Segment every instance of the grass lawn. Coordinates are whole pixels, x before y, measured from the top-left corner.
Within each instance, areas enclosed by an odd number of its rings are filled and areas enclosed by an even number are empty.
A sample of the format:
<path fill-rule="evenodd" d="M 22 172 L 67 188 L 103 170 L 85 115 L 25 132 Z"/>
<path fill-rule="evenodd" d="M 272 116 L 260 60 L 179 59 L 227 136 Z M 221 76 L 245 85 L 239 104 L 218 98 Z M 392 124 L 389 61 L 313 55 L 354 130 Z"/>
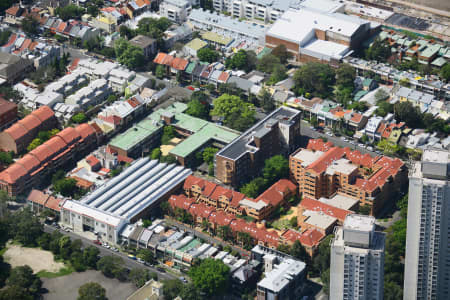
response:
<path fill-rule="evenodd" d="M 287 228 L 291 228 L 290 223 L 288 219 L 279 220 L 281 219 L 277 220 L 272 223 L 272 227 L 278 230 L 286 229 Z"/>
<path fill-rule="evenodd" d="M 6 251 L 7 251 L 7 247 L 5 246 L 4 248 L 0 250 L 0 256 L 3 256 Z"/>
<path fill-rule="evenodd" d="M 43 270 L 44 271 L 39 271 L 36 275 L 41 278 L 54 278 L 71 274 L 74 270 L 71 266 L 67 266 L 62 268 L 57 272 L 50 272 Z"/>

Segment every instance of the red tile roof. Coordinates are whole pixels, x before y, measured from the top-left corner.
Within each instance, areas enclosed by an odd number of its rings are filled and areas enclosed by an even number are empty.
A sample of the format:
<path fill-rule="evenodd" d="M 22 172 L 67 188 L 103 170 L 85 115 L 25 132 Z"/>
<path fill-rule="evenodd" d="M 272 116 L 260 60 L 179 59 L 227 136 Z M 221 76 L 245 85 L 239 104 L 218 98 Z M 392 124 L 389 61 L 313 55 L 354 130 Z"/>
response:
<path fill-rule="evenodd" d="M 27 174 L 27 170 L 20 164 L 14 163 L 16 164 L 14 164 L 10 166 L 5 170 L 0 173 L 0 180 L 10 184 L 14 184 L 18 179 L 26 175 Z"/>
<path fill-rule="evenodd" d="M 317 160 L 310 164 L 307 168 L 308 170 L 312 170 L 319 174 L 326 171 L 327 168 L 332 162 L 337 160 L 343 156 L 344 152 L 343 148 L 333 147 L 320 156 Z"/>
<path fill-rule="evenodd" d="M 301 207 L 306 210 L 310 210 L 318 212 L 321 212 L 329 216 L 336 218 L 342 222 L 344 221 L 346 216 L 353 213 L 352 211 L 346 210 L 332 206 L 316 200 L 305 197 L 306 198 L 303 198 L 299 205 Z"/>
<path fill-rule="evenodd" d="M 16 34 L 12 34 L 9 39 L 7 43 L 4 45 L 2 46 L 4 47 L 8 47 L 14 44 L 16 40 L 17 36 Z"/>
<path fill-rule="evenodd" d="M 171 67 L 177 70 L 184 71 L 189 63 L 189 61 L 182 58 L 176 57 L 172 60 L 171 65 Z"/>
<path fill-rule="evenodd" d="M 333 143 L 331 142 L 325 142 L 321 139 L 312 139 L 308 141 L 307 149 L 318 151 L 326 152 L 327 151 L 333 147 Z"/>
<path fill-rule="evenodd" d="M 358 124 L 359 123 L 360 123 L 363 117 L 363 115 L 359 113 L 352 113 L 352 117 L 351 117 L 350 121 Z"/>
<path fill-rule="evenodd" d="M 52 210 L 59 212 L 60 210 L 62 199 L 56 198 L 52 196 L 50 196 L 47 201 L 46 205 L 44 206 Z"/>
<path fill-rule="evenodd" d="M 208 206 L 202 203 L 195 203 L 190 206 L 189 211 L 193 216 L 200 217 L 206 219 L 208 219 L 211 213 L 215 211 L 215 208 Z"/>
<path fill-rule="evenodd" d="M 29 153 L 33 155 L 41 162 L 43 162 L 49 159 L 54 153 L 52 149 L 46 144 L 43 144 L 41 145 L 29 152 Z"/>
<path fill-rule="evenodd" d="M 191 189 L 193 185 L 196 185 L 200 187 L 202 191 L 202 195 L 206 197 L 210 197 L 213 192 L 216 188 L 217 184 L 192 175 L 191 175 L 186 178 L 186 179 L 183 186 L 185 190 L 190 189 Z"/>
<path fill-rule="evenodd" d="M 210 219 L 209 217 L 210 222 L 214 223 L 220 226 L 229 226 L 230 224 L 235 218 L 233 215 L 225 213 L 224 211 L 216 211 L 212 213 L 211 214 Z"/>
<path fill-rule="evenodd" d="M 302 233 L 302 234 L 299 240 L 302 245 L 310 247 L 316 247 L 321 241 L 325 236 L 326 235 L 316 229 L 311 228 Z"/>
<path fill-rule="evenodd" d="M 76 127 L 75 126 L 75 130 L 79 136 L 84 139 L 89 136 L 94 135 L 96 132 L 94 128 L 89 124 L 88 123 L 84 123 L 82 124 L 81 124 Z"/>
<path fill-rule="evenodd" d="M 141 105 L 141 103 L 134 97 L 133 97 L 129 99 L 128 98 L 127 103 L 128 103 L 134 108 Z"/>
<path fill-rule="evenodd" d="M 96 166 L 96 165 L 100 164 L 100 162 L 95 156 L 91 155 L 90 154 L 87 158 L 86 156 L 86 162 L 92 167 Z"/>
<path fill-rule="evenodd" d="M 77 131 L 73 128 L 71 127 L 67 127 L 56 135 L 63 139 L 67 144 L 71 144 L 76 140 L 80 138 L 80 136 Z"/>
<path fill-rule="evenodd" d="M 169 199 L 168 201 L 172 208 L 179 208 L 188 211 L 191 205 L 194 204 L 195 201 L 194 200 L 183 195 L 172 195 Z"/>
<path fill-rule="evenodd" d="M 40 165 L 40 160 L 35 157 L 34 155 L 30 154 L 26 154 L 20 159 L 15 163 L 17 163 L 22 165 L 28 172 L 32 170 Z"/>
<path fill-rule="evenodd" d="M 27 200 L 37 204 L 44 206 L 50 196 L 51 195 L 46 194 L 39 190 L 33 189 L 30 193 L 27 198 Z"/>
<path fill-rule="evenodd" d="M 11 137 L 13 140 L 17 140 L 28 133 L 28 129 L 22 125 L 20 121 L 19 121 L 4 131 L 6 133 L 11 136 Z"/>
<path fill-rule="evenodd" d="M 131 163 L 135 160 L 131 158 L 126 156 L 120 155 L 117 156 L 118 162 Z"/>
<path fill-rule="evenodd" d="M 163 62 L 166 56 L 168 56 L 168 54 L 161 52 L 159 52 L 156 56 L 154 60 L 153 61 L 154 63 L 159 64 L 163 64 Z"/>
<path fill-rule="evenodd" d="M 16 5 L 18 6 L 13 6 L 7 9 L 5 12 L 7 14 L 15 16 L 18 16 L 19 11 L 21 10 L 20 6 Z"/>
<path fill-rule="evenodd" d="M 10 101 L 8 101 L 4 99 L 0 96 L 0 118 L 4 114 L 11 111 L 16 110 L 17 110 L 17 105 L 14 103 Z"/>
<path fill-rule="evenodd" d="M 256 202 L 260 200 L 266 203 L 266 204 L 270 204 L 274 207 L 276 207 L 284 200 L 287 195 L 291 195 L 296 193 L 296 189 L 297 189 L 296 185 L 287 179 L 281 179 L 275 183 L 265 191 L 261 195 L 256 198 Z"/>
<path fill-rule="evenodd" d="M 218 80 L 218 82 L 225 83 L 227 82 L 230 76 L 231 75 L 227 72 L 223 72 L 219 75 Z"/>
<path fill-rule="evenodd" d="M 62 149 L 66 147 L 67 145 L 62 138 L 56 135 L 44 143 L 44 144 L 48 146 L 52 149 L 53 153 L 57 153 L 58 152 Z"/>

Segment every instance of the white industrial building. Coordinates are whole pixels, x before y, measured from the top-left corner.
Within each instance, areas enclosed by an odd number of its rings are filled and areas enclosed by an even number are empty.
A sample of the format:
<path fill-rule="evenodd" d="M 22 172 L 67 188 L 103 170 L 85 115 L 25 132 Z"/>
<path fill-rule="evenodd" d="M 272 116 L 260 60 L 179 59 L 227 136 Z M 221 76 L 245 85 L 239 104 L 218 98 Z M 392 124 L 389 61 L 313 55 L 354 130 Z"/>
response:
<path fill-rule="evenodd" d="M 159 5 L 160 11 L 160 15 L 167 18 L 172 21 L 178 23 L 182 23 L 186 21 L 189 14 L 192 8 L 190 2 L 186 0 L 165 0 Z"/>
<path fill-rule="evenodd" d="M 330 281 L 330 300 L 346 300 L 354 299 L 379 300 L 383 299 L 384 275 L 384 261 L 385 233 L 375 231 L 375 217 L 369 216 L 352 214 L 347 216 L 342 227 L 337 227 L 331 246 Z"/>
<path fill-rule="evenodd" d="M 63 225 L 72 229 L 76 232 L 89 231 L 96 232 L 106 241 L 117 244 L 119 240 L 119 235 L 126 225 L 134 222 L 143 216 L 148 215 L 150 211 L 182 185 L 186 177 L 190 175 L 192 171 L 183 167 L 172 164 L 159 163 L 158 161 L 147 158 L 142 158 L 134 162 L 118 176 L 113 178 L 93 192 L 88 194 L 79 201 L 67 200 L 61 208 L 61 221 Z"/>
<path fill-rule="evenodd" d="M 429 299 L 450 299 L 450 184 L 449 180 L 450 172 L 450 152 L 441 150 L 425 150 L 422 157 L 422 162 L 416 162 L 410 171 L 409 184 L 405 263 L 404 300 Z"/>

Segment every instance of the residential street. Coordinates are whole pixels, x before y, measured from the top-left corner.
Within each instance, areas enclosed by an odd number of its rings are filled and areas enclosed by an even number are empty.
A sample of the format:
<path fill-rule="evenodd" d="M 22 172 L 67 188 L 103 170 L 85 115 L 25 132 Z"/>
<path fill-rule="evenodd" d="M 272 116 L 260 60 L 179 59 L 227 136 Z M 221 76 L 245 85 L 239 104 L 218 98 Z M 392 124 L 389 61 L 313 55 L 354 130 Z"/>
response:
<path fill-rule="evenodd" d="M 115 252 L 111 250 L 101 246 L 95 244 L 91 241 L 83 237 L 72 232 L 67 232 L 44 224 L 44 231 L 50 233 L 56 230 L 63 234 L 69 236 L 73 240 L 80 239 L 82 242 L 84 247 L 91 246 L 97 247 L 100 252 L 100 256 L 114 255 L 122 258 L 124 262 L 124 266 L 130 269 L 137 268 L 146 268 L 153 272 L 157 273 L 159 279 L 174 279 L 177 277 L 171 274 L 159 272 L 156 268 L 146 266 L 139 262 L 135 260 L 130 259 L 127 255 L 120 252 Z"/>

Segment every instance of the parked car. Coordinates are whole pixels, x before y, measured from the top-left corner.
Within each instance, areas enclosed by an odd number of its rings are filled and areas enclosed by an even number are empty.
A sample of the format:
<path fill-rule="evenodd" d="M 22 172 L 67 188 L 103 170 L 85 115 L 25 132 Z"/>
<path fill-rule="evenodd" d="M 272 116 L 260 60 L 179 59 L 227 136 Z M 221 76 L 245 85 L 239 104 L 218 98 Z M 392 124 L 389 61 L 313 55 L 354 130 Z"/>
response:
<path fill-rule="evenodd" d="M 140 258 L 139 258 L 137 258 L 137 261 L 143 264 L 146 262 L 142 259 Z"/>
<path fill-rule="evenodd" d="M 157 270 L 162 273 L 165 273 L 166 272 L 165 269 L 161 267 L 157 267 Z"/>
<path fill-rule="evenodd" d="M 371 146 L 367 146 L 367 148 L 369 151 L 373 151 L 373 147 Z"/>
<path fill-rule="evenodd" d="M 136 260 L 137 259 L 134 255 L 130 254 L 129 253 L 128 258 L 129 258 L 133 260 Z"/>
<path fill-rule="evenodd" d="M 179 280 L 183 282 L 183 283 L 187 283 L 187 280 L 183 277 L 179 277 Z"/>
<path fill-rule="evenodd" d="M 102 245 L 102 243 L 98 240 L 94 240 L 93 243 L 97 245 Z"/>

